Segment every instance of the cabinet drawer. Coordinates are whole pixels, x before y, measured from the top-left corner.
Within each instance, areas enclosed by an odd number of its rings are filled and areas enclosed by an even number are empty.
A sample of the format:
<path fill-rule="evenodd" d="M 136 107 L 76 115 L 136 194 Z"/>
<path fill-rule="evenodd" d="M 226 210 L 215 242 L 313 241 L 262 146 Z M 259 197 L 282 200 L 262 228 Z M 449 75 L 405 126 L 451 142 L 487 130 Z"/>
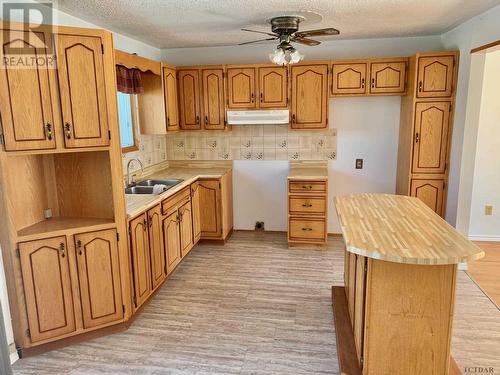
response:
<path fill-rule="evenodd" d="M 293 241 L 318 242 L 325 242 L 326 226 L 326 221 L 323 219 L 299 218 L 289 218 L 289 240 Z"/>
<path fill-rule="evenodd" d="M 168 198 L 162 201 L 162 215 L 168 215 L 184 204 L 190 200 L 190 187 L 188 186 L 179 192 Z"/>
<path fill-rule="evenodd" d="M 326 182 L 324 181 L 294 181 L 289 183 L 289 192 L 293 193 L 298 192 L 302 193 L 307 192 L 322 193 L 326 192 Z"/>
<path fill-rule="evenodd" d="M 325 215 L 326 211 L 326 197 L 315 197 L 293 196 L 289 196 L 289 214 L 306 214 Z"/>

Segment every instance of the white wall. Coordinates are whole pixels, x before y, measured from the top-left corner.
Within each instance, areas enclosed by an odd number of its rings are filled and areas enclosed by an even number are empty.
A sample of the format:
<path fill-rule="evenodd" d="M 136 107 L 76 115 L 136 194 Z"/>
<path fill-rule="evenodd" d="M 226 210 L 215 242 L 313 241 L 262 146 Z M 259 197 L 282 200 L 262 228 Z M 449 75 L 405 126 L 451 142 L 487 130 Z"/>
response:
<path fill-rule="evenodd" d="M 477 122 L 466 122 L 466 112 L 468 96 L 471 61 L 470 49 L 483 45 L 500 39 L 500 5 L 484 13 L 473 18 L 441 36 L 442 41 L 445 49 L 460 49 L 460 60 L 454 123 L 451 152 L 446 220 L 452 224 L 456 224 L 457 229 L 464 234 L 468 234 L 468 225 L 470 221 L 470 212 L 469 208 L 472 177 L 470 168 L 465 167 L 474 155 L 464 151 L 468 148 L 466 143 L 470 142 L 470 138 L 464 137 L 464 134 L 470 134 L 476 132 L 468 127 L 477 128 Z M 466 169 L 461 171 L 462 164 Z"/>

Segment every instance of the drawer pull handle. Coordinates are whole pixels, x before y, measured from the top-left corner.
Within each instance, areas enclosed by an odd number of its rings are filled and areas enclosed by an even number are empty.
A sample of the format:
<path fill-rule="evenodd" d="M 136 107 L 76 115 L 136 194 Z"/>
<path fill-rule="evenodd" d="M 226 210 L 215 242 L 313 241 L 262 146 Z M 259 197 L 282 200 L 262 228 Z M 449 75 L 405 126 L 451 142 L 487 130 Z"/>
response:
<path fill-rule="evenodd" d="M 82 255 L 82 244 L 81 240 L 78 240 L 77 243 L 77 248 L 79 249 L 78 254 L 81 255 Z"/>
<path fill-rule="evenodd" d="M 46 135 L 48 140 L 52 140 L 52 125 L 49 123 L 47 123 L 46 126 Z"/>
<path fill-rule="evenodd" d="M 305 189 L 312 189 L 312 185 L 303 185 L 302 188 Z"/>
<path fill-rule="evenodd" d="M 309 203 L 307 204 L 302 204 L 302 207 L 312 207 L 313 205 Z"/>
<path fill-rule="evenodd" d="M 302 228 L 303 231 L 312 231 L 312 228 Z"/>
<path fill-rule="evenodd" d="M 71 139 L 71 127 L 70 123 L 65 123 L 64 127 L 66 135 L 66 137 L 68 140 Z"/>
<path fill-rule="evenodd" d="M 63 257 L 64 259 L 65 255 L 65 245 L 62 241 L 60 244 L 60 247 L 61 257 Z"/>

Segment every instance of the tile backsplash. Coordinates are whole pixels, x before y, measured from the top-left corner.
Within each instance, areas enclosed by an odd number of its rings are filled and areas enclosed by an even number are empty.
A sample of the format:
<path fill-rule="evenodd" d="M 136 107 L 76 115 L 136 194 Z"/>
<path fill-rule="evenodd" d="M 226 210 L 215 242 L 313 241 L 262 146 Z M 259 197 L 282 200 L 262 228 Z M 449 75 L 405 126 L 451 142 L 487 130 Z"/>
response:
<path fill-rule="evenodd" d="M 165 135 L 148 135 L 138 134 L 138 139 L 137 139 L 139 150 L 137 151 L 129 152 L 122 155 L 123 169 L 124 173 L 126 173 L 126 165 L 131 158 L 139 158 L 146 168 L 159 163 L 164 162 L 167 158 L 166 139 Z M 140 169 L 136 162 L 131 166 L 131 170 L 135 170 Z"/>
<path fill-rule="evenodd" d="M 167 143 L 166 147 L 168 160 L 331 160 L 336 159 L 336 129 L 329 129 L 322 131 L 289 131 L 288 125 L 246 125 L 244 126 L 233 126 L 232 130 L 226 132 L 220 131 L 200 132 L 188 131 L 173 133 L 166 136 Z"/>

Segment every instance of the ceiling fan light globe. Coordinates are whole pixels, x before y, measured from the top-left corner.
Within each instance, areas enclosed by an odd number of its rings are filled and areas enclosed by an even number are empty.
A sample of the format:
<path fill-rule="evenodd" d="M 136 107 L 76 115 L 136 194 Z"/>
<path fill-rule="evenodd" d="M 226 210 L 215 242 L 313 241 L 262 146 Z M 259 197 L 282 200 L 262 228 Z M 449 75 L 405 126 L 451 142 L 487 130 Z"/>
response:
<path fill-rule="evenodd" d="M 290 55 L 290 63 L 297 63 L 301 61 L 304 57 L 304 55 L 300 54 L 301 53 L 296 50 L 294 50 Z"/>

